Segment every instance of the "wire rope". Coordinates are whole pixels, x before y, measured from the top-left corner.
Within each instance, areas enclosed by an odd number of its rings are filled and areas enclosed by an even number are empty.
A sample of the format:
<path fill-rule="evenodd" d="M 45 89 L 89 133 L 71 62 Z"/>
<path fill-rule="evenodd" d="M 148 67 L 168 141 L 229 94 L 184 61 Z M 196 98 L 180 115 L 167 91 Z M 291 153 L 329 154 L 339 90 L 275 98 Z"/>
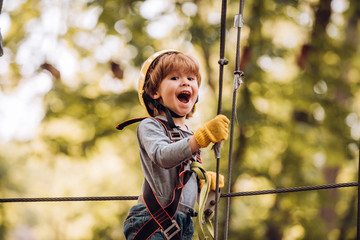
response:
<path fill-rule="evenodd" d="M 222 0 L 221 9 L 221 14 L 220 37 L 220 58 L 218 62 L 219 64 L 219 84 L 218 105 L 217 114 L 221 114 L 222 102 L 223 79 L 223 74 L 224 66 L 228 64 L 228 62 L 225 58 L 224 60 L 225 50 L 226 28 L 227 0 Z M 213 148 L 215 154 L 216 162 L 216 182 L 215 201 L 215 205 L 214 228 L 214 239 L 217 240 L 218 234 L 218 214 L 219 190 L 219 186 L 220 164 L 220 160 L 221 156 L 220 149 L 220 143 L 216 143 Z"/>
<path fill-rule="evenodd" d="M 223 193 L 219 196 L 222 198 L 226 198 L 239 197 L 260 195 L 273 194 L 287 193 L 308 191 L 321 190 L 336 188 L 354 187 L 359 186 L 359 182 L 351 182 L 347 183 L 343 183 L 331 184 L 320 185 L 306 186 L 287 188 L 271 189 L 254 191 L 250 191 L 227 193 Z M 60 202 L 83 201 L 124 201 L 137 200 L 139 196 L 97 196 L 93 197 L 43 197 L 21 198 L 0 198 L 0 203 L 14 203 L 37 202 Z"/>
<path fill-rule="evenodd" d="M 271 189 L 267 190 L 249 191 L 239 192 L 229 193 L 225 193 L 221 194 L 221 197 L 225 197 L 230 198 L 230 197 L 251 196 L 258 195 L 275 194 L 286 193 L 299 192 L 306 191 L 319 190 L 323 190 L 327 189 L 336 188 L 353 187 L 358 186 L 358 182 L 351 182 L 349 183 L 341 183 L 335 184 L 317 185 L 309 186 L 295 187 L 289 188 Z"/>
<path fill-rule="evenodd" d="M 233 87 L 232 106 L 232 110 L 230 124 L 231 128 L 230 129 L 229 155 L 228 161 L 227 184 L 227 193 L 230 193 L 231 189 L 231 176 L 232 166 L 233 146 L 234 124 L 235 121 L 236 111 L 237 89 L 238 90 L 242 82 L 243 73 L 240 69 L 240 45 L 241 31 L 243 23 L 242 20 L 244 5 L 244 0 L 240 0 L 239 11 L 237 15 L 235 15 L 234 22 L 234 27 L 237 28 L 236 54 L 235 65 L 234 78 Z M 228 239 L 229 222 L 230 210 L 230 198 L 226 199 L 225 215 L 224 238 L 226 240 Z"/>

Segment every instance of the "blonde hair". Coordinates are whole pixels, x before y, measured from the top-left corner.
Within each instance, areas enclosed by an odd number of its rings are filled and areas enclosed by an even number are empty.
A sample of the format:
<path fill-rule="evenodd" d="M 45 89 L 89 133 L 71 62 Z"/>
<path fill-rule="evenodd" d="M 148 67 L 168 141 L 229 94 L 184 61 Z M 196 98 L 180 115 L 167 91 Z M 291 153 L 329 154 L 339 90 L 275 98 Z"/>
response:
<path fill-rule="evenodd" d="M 171 73 L 177 71 L 194 74 L 200 87 L 201 82 L 201 78 L 200 69 L 198 62 L 192 57 L 183 53 L 179 52 L 168 52 L 161 55 L 152 62 L 147 72 L 145 79 L 144 89 L 144 93 L 151 97 L 155 94 L 159 87 L 163 79 Z M 195 105 L 192 112 L 186 115 L 186 119 L 192 116 L 195 110 Z M 150 106 L 155 112 L 157 110 L 152 106 Z"/>

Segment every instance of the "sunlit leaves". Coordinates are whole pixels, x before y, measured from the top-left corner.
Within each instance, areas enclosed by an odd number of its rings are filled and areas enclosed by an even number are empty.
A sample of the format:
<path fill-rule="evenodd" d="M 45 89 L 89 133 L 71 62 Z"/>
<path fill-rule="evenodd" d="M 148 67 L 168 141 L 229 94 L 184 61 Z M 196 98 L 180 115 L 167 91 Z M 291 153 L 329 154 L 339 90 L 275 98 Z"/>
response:
<path fill-rule="evenodd" d="M 143 178 L 138 155 L 135 124 L 120 132 L 114 128 L 117 124 L 129 118 L 147 116 L 139 102 L 136 90 L 139 69 L 144 60 L 155 51 L 165 48 L 177 48 L 196 56 L 201 64 L 204 79 L 196 116 L 191 120 L 194 126 L 199 126 L 216 113 L 220 23 L 220 1 L 133 1 L 129 0 L 59 1 L 6 1 L 0 22 L 4 38 L 5 55 L 0 59 L 0 106 L 2 135 L 8 134 L 7 143 L 1 143 L 0 190 L 4 197 L 50 195 L 136 195 L 140 193 Z M 360 137 L 360 74 L 358 10 L 359 0 L 315 0 L 305 1 L 277 0 L 273 1 L 245 1 L 244 22 L 241 38 L 241 70 L 245 72 L 244 83 L 239 90 L 236 110 L 232 175 L 233 191 L 243 191 L 353 181 L 357 173 L 358 141 Z M 314 239 L 353 239 L 355 235 L 355 189 L 350 189 L 249 197 L 232 199 L 230 226 L 230 239 Z M 70 239 L 122 239 L 122 223 L 132 202 L 117 203 L 41 205 L 13 205 L 2 209 L 0 237 L 31 230 L 36 238 L 56 238 L 55 233 Z M 233 26 L 233 17 L 238 11 L 239 1 L 228 1 L 225 57 L 230 61 L 225 68 L 223 112 L 230 117 L 237 34 Z M 202 154 L 205 165 L 212 171 L 215 167 L 211 150 L 204 149 Z M 226 173 L 228 142 L 225 142 L 222 153 L 221 170 Z M 3 127 L 6 122 L 13 122 L 14 128 Z M 33 126 L 29 135 L 24 129 Z"/>

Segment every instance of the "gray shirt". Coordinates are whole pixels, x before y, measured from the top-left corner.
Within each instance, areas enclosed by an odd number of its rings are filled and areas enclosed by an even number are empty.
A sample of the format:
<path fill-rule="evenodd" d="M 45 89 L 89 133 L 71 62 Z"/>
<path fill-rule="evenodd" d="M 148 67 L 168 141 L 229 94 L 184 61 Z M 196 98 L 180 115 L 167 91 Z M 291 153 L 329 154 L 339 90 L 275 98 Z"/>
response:
<path fill-rule="evenodd" d="M 195 161 L 197 157 L 191 153 L 190 142 L 189 137 L 193 135 L 191 131 L 178 128 L 183 138 L 177 142 L 173 142 L 170 140 L 164 127 L 158 120 L 151 118 L 146 118 L 138 125 L 137 134 L 140 150 L 140 157 L 142 169 L 145 177 L 151 187 L 154 191 L 162 206 L 165 206 L 172 201 L 172 195 L 178 178 L 178 174 L 176 167 L 184 161 L 188 160 Z M 180 211 L 186 214 L 189 209 L 194 210 L 197 199 L 197 194 L 198 188 L 196 176 L 194 172 L 185 186 L 180 200 L 179 211 Z M 138 202 L 139 203 L 143 203 L 142 195 L 140 196 Z M 157 118 L 162 119 L 166 121 L 166 117 L 158 116 Z M 185 169 L 190 170 L 190 166 L 188 164 Z"/>

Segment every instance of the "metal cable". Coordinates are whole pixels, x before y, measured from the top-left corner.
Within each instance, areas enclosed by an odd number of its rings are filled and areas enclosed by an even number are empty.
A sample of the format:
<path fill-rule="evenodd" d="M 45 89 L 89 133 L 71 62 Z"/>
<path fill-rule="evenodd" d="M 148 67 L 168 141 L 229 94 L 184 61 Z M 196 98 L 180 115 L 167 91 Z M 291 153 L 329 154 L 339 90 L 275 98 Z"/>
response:
<path fill-rule="evenodd" d="M 80 201 L 111 201 L 132 200 L 137 200 L 139 196 L 105 196 L 103 197 L 50 197 L 30 198 L 6 198 L 0 199 L 0 203 L 17 202 L 59 202 Z"/>
<path fill-rule="evenodd" d="M 267 190 L 251 191 L 240 192 L 228 193 L 222 193 L 220 197 L 223 198 L 239 197 L 246 196 L 273 194 L 287 193 L 296 192 L 328 189 L 335 188 L 354 187 L 358 186 L 358 182 L 349 182 L 351 183 L 346 183 L 330 184 L 322 185 L 306 186 L 289 188 L 271 189 Z M 101 197 L 50 197 L 28 198 L 0 198 L 0 203 L 7 203 L 14 202 L 12 203 L 18 202 L 16 203 L 25 202 L 59 202 L 82 201 L 118 201 L 137 200 L 139 196 L 105 196 Z"/>
<path fill-rule="evenodd" d="M 236 56 L 235 63 L 234 79 L 233 88 L 232 107 L 232 111 L 230 123 L 231 128 L 230 129 L 229 153 L 228 161 L 227 184 L 227 193 L 230 193 L 231 189 L 231 178 L 232 166 L 233 146 L 234 124 L 235 121 L 236 109 L 237 92 L 242 82 L 242 78 L 243 74 L 240 69 L 240 41 L 242 25 L 242 19 L 244 4 L 244 0 L 240 0 L 239 9 L 239 14 L 235 16 L 234 21 L 234 27 L 237 28 Z M 229 222 L 230 214 L 230 198 L 227 198 L 226 201 L 225 213 L 224 240 L 228 239 Z"/>
<path fill-rule="evenodd" d="M 227 0 L 222 0 L 221 13 L 220 39 L 220 58 L 218 62 L 219 64 L 219 88 L 218 105 L 217 114 L 221 114 L 222 102 L 223 80 L 223 76 L 224 66 L 228 64 L 228 61 L 224 58 L 225 52 L 226 27 L 227 4 Z M 216 143 L 213 148 L 215 154 L 216 162 L 216 189 L 219 189 L 220 161 L 221 155 L 220 147 L 221 143 Z M 217 240 L 218 232 L 218 207 L 219 191 L 215 191 L 215 205 L 214 228 L 214 239 Z"/>
<path fill-rule="evenodd" d="M 230 198 L 230 197 L 249 196 L 259 195 L 272 194 L 276 194 L 285 193 L 296 192 L 305 191 L 320 190 L 333 188 L 337 188 L 350 187 L 358 186 L 358 182 L 352 182 L 350 183 L 329 184 L 323 185 L 305 186 L 301 187 L 285 188 L 275 189 L 269 190 L 249 191 L 243 192 L 225 193 L 221 194 L 221 197 L 225 197 Z"/>

